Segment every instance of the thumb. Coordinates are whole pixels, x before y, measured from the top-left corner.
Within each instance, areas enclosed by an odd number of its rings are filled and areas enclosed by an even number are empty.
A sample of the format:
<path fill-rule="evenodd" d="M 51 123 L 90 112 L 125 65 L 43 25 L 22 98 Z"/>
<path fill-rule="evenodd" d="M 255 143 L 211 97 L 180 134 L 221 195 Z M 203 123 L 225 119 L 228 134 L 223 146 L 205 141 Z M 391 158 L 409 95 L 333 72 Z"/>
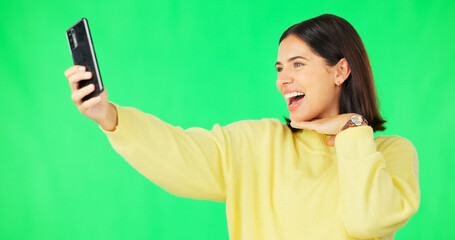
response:
<path fill-rule="evenodd" d="M 328 144 L 329 146 L 333 146 L 335 142 L 335 139 L 336 135 L 331 136 L 328 140 Z"/>

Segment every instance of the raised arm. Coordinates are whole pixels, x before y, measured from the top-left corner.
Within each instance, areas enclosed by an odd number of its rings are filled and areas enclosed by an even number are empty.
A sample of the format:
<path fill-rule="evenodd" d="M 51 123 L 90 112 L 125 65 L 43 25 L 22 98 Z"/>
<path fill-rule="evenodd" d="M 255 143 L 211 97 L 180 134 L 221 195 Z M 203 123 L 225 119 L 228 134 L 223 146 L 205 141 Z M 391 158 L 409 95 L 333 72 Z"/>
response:
<path fill-rule="evenodd" d="M 229 150 L 230 146 L 228 133 L 217 124 L 211 131 L 200 128 L 190 128 L 185 130 L 179 127 L 175 127 L 162 121 L 153 115 L 144 113 L 134 108 L 128 107 L 121 107 L 115 104 L 118 114 L 118 125 L 114 131 L 108 131 L 102 128 L 114 149 L 138 171 L 143 175 L 167 191 L 177 196 L 217 201 L 225 201 L 226 195 L 226 183 L 228 179 L 230 166 Z"/>
<path fill-rule="evenodd" d="M 363 238 L 383 237 L 397 230 L 404 225 L 417 210 L 420 202 L 420 193 L 418 181 L 418 161 L 416 152 L 412 144 L 407 140 L 398 136 L 390 137 L 380 137 L 374 140 L 372 128 L 368 126 L 363 126 L 348 129 L 339 133 L 336 138 L 335 144 L 339 161 L 339 178 L 342 195 L 340 208 L 342 220 L 349 234 L 354 237 Z"/>
<path fill-rule="evenodd" d="M 76 65 L 69 68 L 65 71 L 71 90 L 71 99 L 82 114 L 96 122 L 107 135 L 114 149 L 142 174 L 155 183 L 174 195 L 185 197 L 218 201 L 225 201 L 226 189 L 226 182 L 229 174 L 230 154 L 228 153 L 230 145 L 227 131 L 216 124 L 211 132 L 201 128 L 192 128 L 185 130 L 179 127 L 175 127 L 163 122 L 156 117 L 133 108 L 121 107 L 108 101 L 106 89 L 98 96 L 82 102 L 83 97 L 95 90 L 92 84 L 82 88 L 78 87 L 80 81 L 91 78 L 91 73 L 86 71 L 85 67 Z"/>

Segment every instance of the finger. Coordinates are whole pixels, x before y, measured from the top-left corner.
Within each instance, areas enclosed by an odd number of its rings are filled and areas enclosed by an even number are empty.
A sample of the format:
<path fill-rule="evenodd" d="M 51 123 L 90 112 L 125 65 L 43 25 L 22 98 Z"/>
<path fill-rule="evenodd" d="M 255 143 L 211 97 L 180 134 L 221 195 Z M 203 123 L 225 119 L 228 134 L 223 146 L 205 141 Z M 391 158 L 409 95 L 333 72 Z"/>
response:
<path fill-rule="evenodd" d="M 336 135 L 331 136 L 328 140 L 328 144 L 329 146 L 333 146 L 335 142 L 335 139 Z"/>
<path fill-rule="evenodd" d="M 82 98 L 86 96 L 95 90 L 95 88 L 94 84 L 90 84 L 80 89 L 73 92 L 71 96 L 72 101 L 78 106 L 81 105 L 82 101 Z"/>
<path fill-rule="evenodd" d="M 90 99 L 85 101 L 81 104 L 79 109 L 81 112 L 82 113 L 86 112 L 87 110 L 92 108 L 101 101 L 101 96 L 97 96 L 97 97 L 90 98 Z"/>
<path fill-rule="evenodd" d="M 306 129 L 315 130 L 316 126 L 317 125 L 313 122 L 297 122 L 293 120 L 291 120 L 291 126 L 295 128 L 302 129 Z"/>
<path fill-rule="evenodd" d="M 78 65 L 74 65 L 67 69 L 64 73 L 67 78 L 73 74 L 79 71 L 85 71 L 85 67 L 83 66 Z"/>
<path fill-rule="evenodd" d="M 70 87 L 72 91 L 73 92 L 79 89 L 78 84 L 81 80 L 87 80 L 92 78 L 92 74 L 91 72 L 87 72 L 83 71 L 85 72 L 77 72 L 72 75 L 68 78 L 70 86 Z"/>

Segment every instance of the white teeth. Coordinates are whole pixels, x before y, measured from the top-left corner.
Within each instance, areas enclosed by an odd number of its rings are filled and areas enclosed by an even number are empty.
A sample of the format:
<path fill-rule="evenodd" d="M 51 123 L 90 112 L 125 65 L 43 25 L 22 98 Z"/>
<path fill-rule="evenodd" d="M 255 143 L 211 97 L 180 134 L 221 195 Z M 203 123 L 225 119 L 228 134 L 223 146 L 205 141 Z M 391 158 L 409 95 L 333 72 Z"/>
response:
<path fill-rule="evenodd" d="M 289 98 L 301 95 L 305 95 L 304 93 L 300 92 L 293 92 L 291 93 L 285 94 L 285 99 L 289 99 Z"/>

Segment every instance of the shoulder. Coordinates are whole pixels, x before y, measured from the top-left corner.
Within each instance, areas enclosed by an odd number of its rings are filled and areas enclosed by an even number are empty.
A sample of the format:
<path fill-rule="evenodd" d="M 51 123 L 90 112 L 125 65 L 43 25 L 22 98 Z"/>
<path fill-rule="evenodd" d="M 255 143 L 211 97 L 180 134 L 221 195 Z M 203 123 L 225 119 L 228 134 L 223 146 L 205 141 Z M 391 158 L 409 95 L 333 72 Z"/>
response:
<path fill-rule="evenodd" d="M 263 118 L 259 120 L 244 120 L 232 123 L 227 125 L 221 128 L 227 131 L 234 134 L 249 135 L 253 135 L 257 136 L 267 134 L 265 135 L 274 134 L 282 134 L 287 131 L 288 131 L 288 127 L 278 119 L 272 118 Z"/>
<path fill-rule="evenodd" d="M 375 142 L 378 149 L 383 150 L 399 149 L 407 151 L 415 151 L 414 145 L 407 139 L 403 137 L 395 135 L 391 136 L 379 136 L 375 138 Z"/>
<path fill-rule="evenodd" d="M 419 162 L 417 153 L 415 148 L 413 144 L 407 139 L 403 137 L 397 136 L 381 136 L 375 138 L 377 149 L 383 155 L 386 162 L 386 169 L 389 169 L 389 171 L 393 171 L 390 169 L 398 169 L 401 165 L 401 169 L 409 169 L 418 179 L 419 173 Z"/>
<path fill-rule="evenodd" d="M 392 167 L 390 166 L 396 164 L 399 162 L 406 165 L 418 176 L 418 157 L 417 152 L 413 144 L 407 139 L 403 137 L 397 136 L 381 136 L 375 138 L 375 141 L 378 151 L 381 152 L 385 159 L 388 163 L 388 167 Z"/>
<path fill-rule="evenodd" d="M 271 118 L 261 118 L 263 119 L 255 120 L 245 120 L 239 121 L 226 125 L 226 127 L 246 127 L 244 126 L 253 127 L 281 127 L 284 125 L 279 119 Z"/>

